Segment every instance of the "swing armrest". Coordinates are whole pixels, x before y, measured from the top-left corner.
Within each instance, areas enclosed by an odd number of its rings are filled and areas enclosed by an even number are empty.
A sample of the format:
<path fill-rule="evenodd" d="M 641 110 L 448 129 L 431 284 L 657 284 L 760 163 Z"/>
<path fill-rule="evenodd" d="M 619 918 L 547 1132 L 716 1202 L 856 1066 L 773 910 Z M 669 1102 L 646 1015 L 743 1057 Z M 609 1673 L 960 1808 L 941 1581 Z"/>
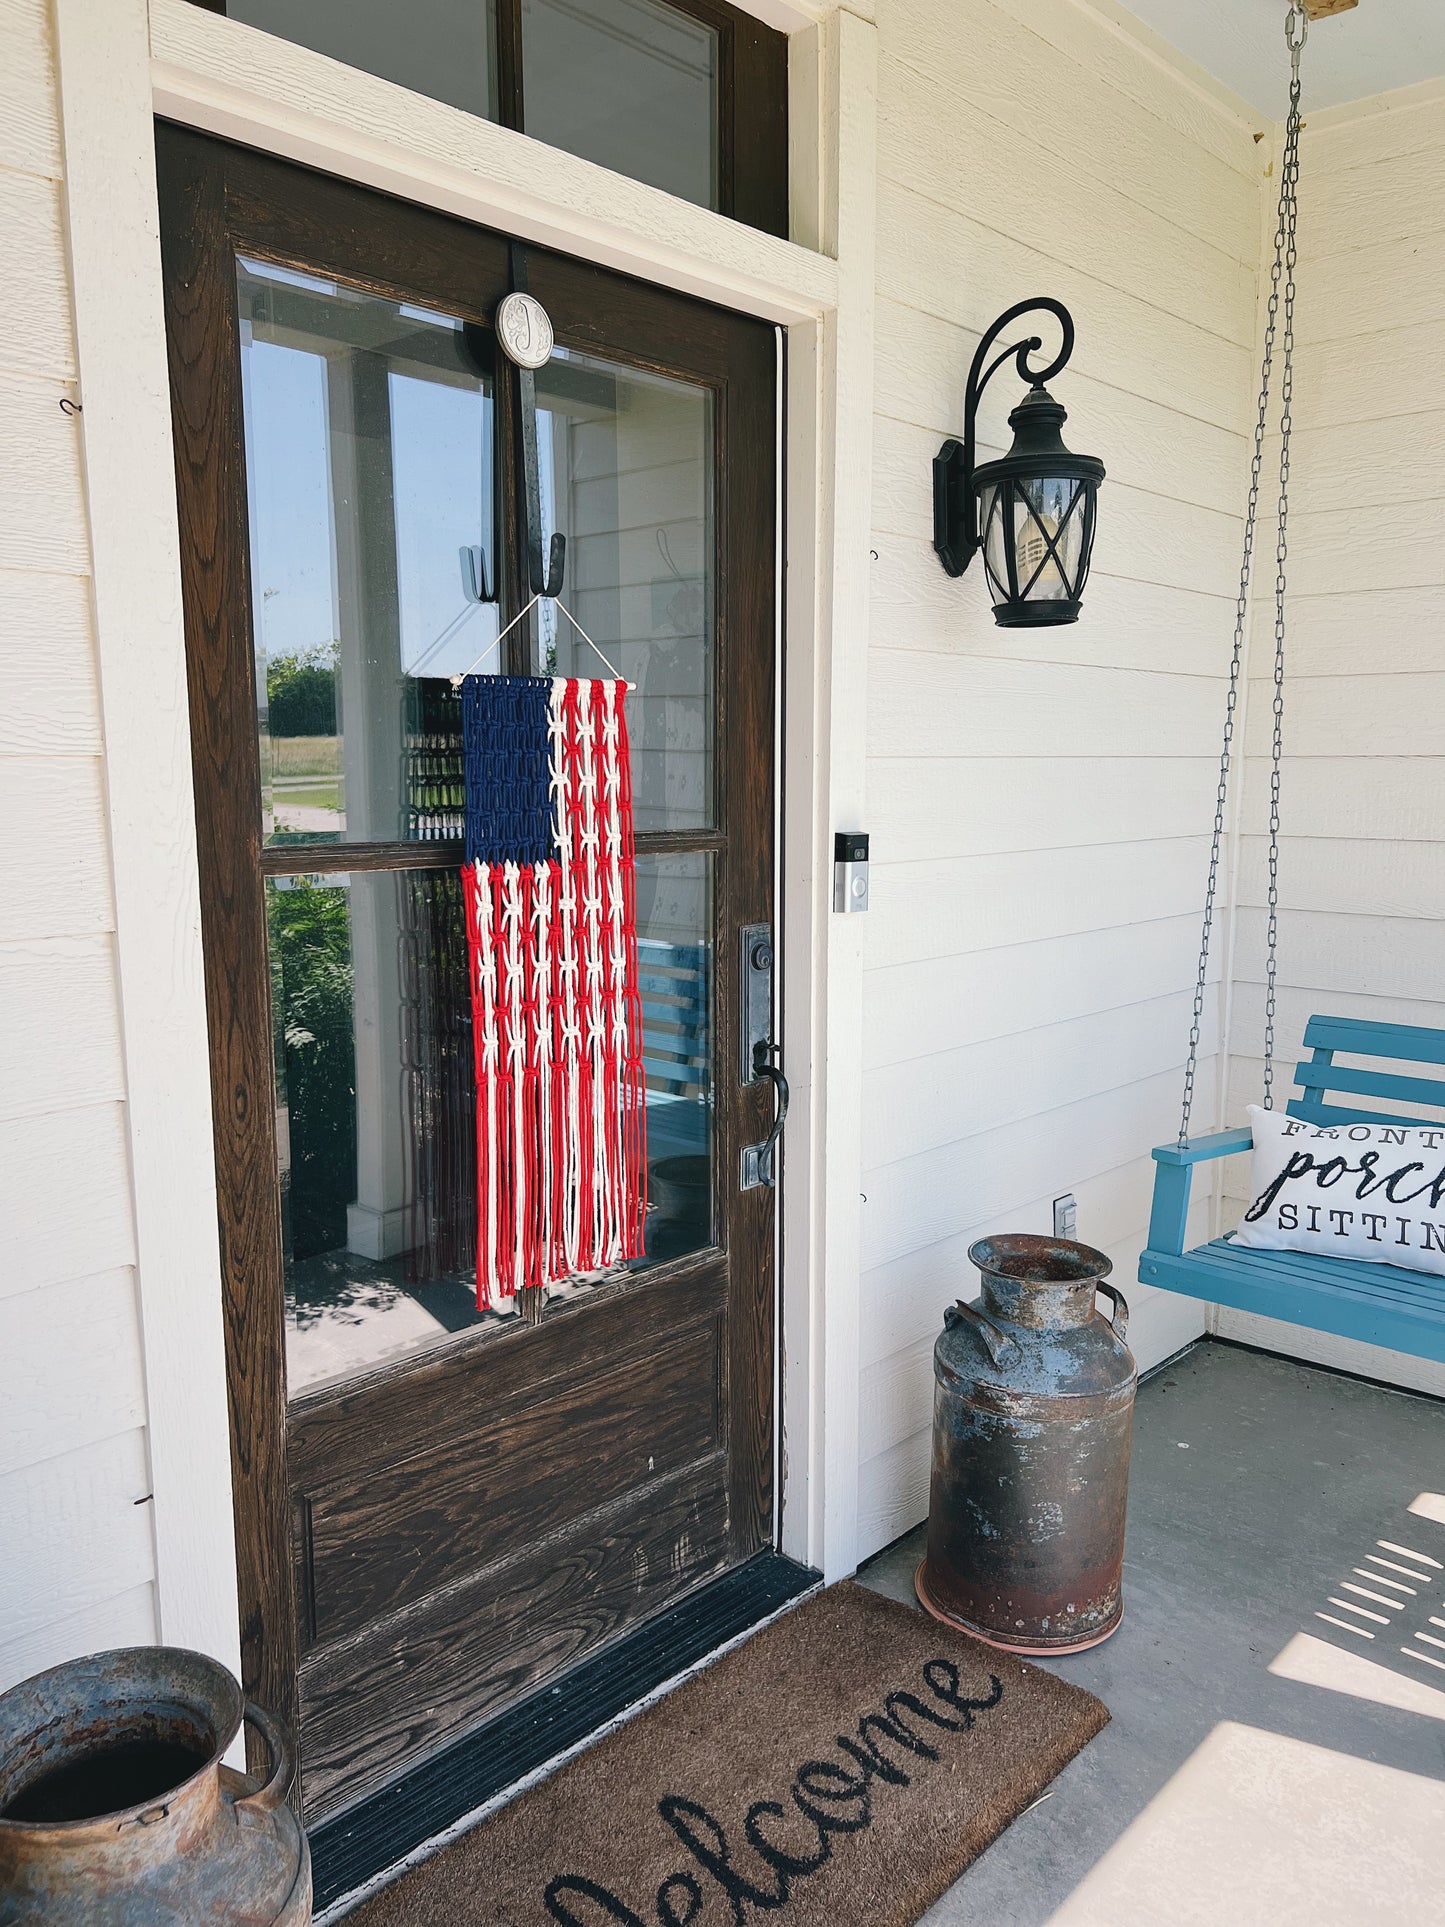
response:
<path fill-rule="evenodd" d="M 1252 1132 L 1250 1127 L 1244 1126 L 1198 1138 L 1182 1149 L 1174 1144 L 1157 1147 L 1152 1152 L 1153 1159 L 1161 1165 L 1186 1166 L 1247 1150 L 1252 1147 Z"/>
<path fill-rule="evenodd" d="M 1154 1148 L 1153 1154 L 1157 1167 L 1148 1241 L 1150 1251 L 1177 1256 L 1183 1254 L 1194 1164 L 1251 1149 L 1253 1133 L 1248 1126 L 1199 1137 L 1182 1150 L 1174 1144 Z"/>

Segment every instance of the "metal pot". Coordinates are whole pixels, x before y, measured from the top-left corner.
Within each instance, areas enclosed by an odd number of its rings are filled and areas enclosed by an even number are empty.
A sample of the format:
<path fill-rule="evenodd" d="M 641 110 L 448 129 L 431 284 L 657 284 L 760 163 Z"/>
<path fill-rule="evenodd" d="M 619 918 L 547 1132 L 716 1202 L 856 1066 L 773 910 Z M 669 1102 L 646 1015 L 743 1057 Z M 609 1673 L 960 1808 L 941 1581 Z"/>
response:
<path fill-rule="evenodd" d="M 982 1274 L 982 1307 L 961 1302 L 950 1308 L 936 1345 L 932 1476 L 926 1558 L 916 1577 L 918 1595 L 929 1612 L 997 1645 L 1035 1654 L 1081 1649 L 1109 1637 L 1122 1617 L 1121 1583 L 1136 1367 L 1124 1340 L 1128 1311 L 1122 1295 L 1105 1281 L 1112 1261 L 1086 1245 L 1024 1234 L 979 1240 L 968 1254 Z M 1097 1291 L 1113 1302 L 1112 1323 L 1095 1308 Z"/>
<path fill-rule="evenodd" d="M 244 1699 L 227 1669 L 199 1653 L 161 1646 L 107 1652 L 56 1666 L 0 1695 L 0 1923 L 7 1927 L 66 1922 L 99 1927 L 303 1927 L 313 1918 L 310 1856 L 304 1833 L 286 1802 L 295 1768 L 294 1750 L 282 1724 Z M 271 1756 L 267 1776 L 259 1783 L 221 1764 L 244 1719 L 259 1729 Z"/>

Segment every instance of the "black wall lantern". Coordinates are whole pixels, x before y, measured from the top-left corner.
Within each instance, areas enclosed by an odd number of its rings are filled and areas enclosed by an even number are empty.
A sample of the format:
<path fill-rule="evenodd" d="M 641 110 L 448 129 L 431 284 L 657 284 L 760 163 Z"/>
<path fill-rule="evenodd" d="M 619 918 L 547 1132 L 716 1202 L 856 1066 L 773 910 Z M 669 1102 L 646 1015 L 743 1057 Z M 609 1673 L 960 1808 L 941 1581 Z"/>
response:
<path fill-rule="evenodd" d="M 946 440 L 934 462 L 934 546 L 950 576 L 960 576 L 981 548 L 998 625 L 1036 626 L 1077 621 L 1095 535 L 1097 491 L 1106 473 L 1100 459 L 1070 453 L 1059 435 L 1067 414 L 1042 385 L 1066 366 L 1074 344 L 1073 320 L 1062 303 L 1046 297 L 1021 302 L 1003 313 L 981 338 L 969 372 L 965 396 L 964 441 Z M 975 466 L 976 415 L 981 394 L 994 373 L 1012 355 L 1031 390 L 1008 417 L 1015 439 L 1006 457 Z M 1028 359 L 1043 345 L 1037 335 L 1012 343 L 986 362 L 994 343 L 1021 315 L 1041 309 L 1053 313 L 1062 325 L 1063 341 L 1057 357 L 1036 373 Z"/>

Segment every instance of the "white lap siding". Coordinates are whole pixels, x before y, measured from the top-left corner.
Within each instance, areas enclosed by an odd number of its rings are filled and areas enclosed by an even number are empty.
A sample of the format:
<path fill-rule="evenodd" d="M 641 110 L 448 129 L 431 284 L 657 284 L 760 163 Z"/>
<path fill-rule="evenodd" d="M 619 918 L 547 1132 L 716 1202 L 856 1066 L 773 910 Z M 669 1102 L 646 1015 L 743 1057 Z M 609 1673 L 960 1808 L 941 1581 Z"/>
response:
<path fill-rule="evenodd" d="M 879 211 L 869 789 L 874 877 L 865 1000 L 864 1270 L 861 1311 L 860 1554 L 885 1544 L 926 1512 L 933 1343 L 949 1300 L 977 1291 L 966 1246 L 990 1229 L 1050 1230 L 1052 1197 L 1076 1194 L 1079 1236 L 1107 1249 L 1135 1312 L 1130 1340 L 1148 1365 L 1202 1329 L 1200 1306 L 1132 1283 L 1148 1217 L 1152 1147 L 1176 1128 L 1241 536 L 1262 166 L 1253 125 L 1193 79 L 1080 5 L 1039 8 L 1014 0 L 880 0 Z M 1049 631 L 996 628 L 979 566 L 950 582 L 931 553 L 930 461 L 942 437 L 960 433 L 963 381 L 980 333 L 1006 306 L 1035 293 L 1062 298 L 1077 321 L 1077 350 L 1053 390 L 1070 412 L 1064 439 L 1107 463 L 1095 563 L 1079 624 Z M 1021 383 L 1007 367 L 991 386 L 980 424 L 982 460 L 1003 452 Z M 1211 988 L 1199 1105 L 1212 1126 L 1217 1010 Z"/>
<path fill-rule="evenodd" d="M 1306 1021 L 1314 1013 L 1445 1027 L 1445 377 L 1437 348 L 1445 311 L 1445 88 L 1436 82 L 1311 116 L 1302 140 L 1298 338 L 1294 387 L 1288 627 L 1276 1089 L 1288 1086 Z M 1261 1092 L 1273 639 L 1274 526 L 1267 526 L 1254 613 L 1246 789 L 1230 1047 L 1229 1119 L 1239 1122 Z M 1222 1309 L 1222 1332 L 1445 1395 L 1445 1368 Z M 1231 1161 L 1227 1223 L 1238 1217 L 1248 1167 Z M 1278 462 L 1278 441 L 1270 442 L 1265 469 Z"/>
<path fill-rule="evenodd" d="M 7 0 L 0 8 L 0 250 L 8 276 L 0 343 L 0 1013 L 0 1688 L 71 1654 L 155 1637 L 154 1570 L 132 1220 L 87 526 L 77 422 L 60 404 L 77 396 L 70 290 L 62 217 L 62 156 L 47 0 Z"/>

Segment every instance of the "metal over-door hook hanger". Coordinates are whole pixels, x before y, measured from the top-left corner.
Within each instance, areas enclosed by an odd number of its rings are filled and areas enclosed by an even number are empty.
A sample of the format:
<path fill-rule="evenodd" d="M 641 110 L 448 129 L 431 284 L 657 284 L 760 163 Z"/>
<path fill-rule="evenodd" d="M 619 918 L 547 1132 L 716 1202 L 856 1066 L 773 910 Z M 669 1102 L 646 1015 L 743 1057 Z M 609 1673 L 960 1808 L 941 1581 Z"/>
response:
<path fill-rule="evenodd" d="M 496 339 L 518 371 L 525 500 L 526 504 L 529 587 L 533 596 L 559 597 L 564 583 L 566 539 L 561 532 L 553 532 L 544 567 L 535 382 L 535 371 L 548 363 L 555 343 L 551 321 L 542 305 L 527 292 L 524 249 L 514 240 L 510 245 L 512 291 L 500 303 L 495 316 Z"/>
<path fill-rule="evenodd" d="M 534 372 L 550 359 L 554 344 L 553 327 L 544 307 L 525 289 L 525 259 L 520 243 L 510 243 L 512 290 L 499 304 L 494 320 L 497 341 L 518 370 L 526 511 L 530 598 L 524 606 L 487 645 L 465 673 L 470 675 L 494 648 L 501 664 L 500 645 L 542 599 L 551 600 L 617 681 L 625 680 L 605 652 L 561 599 L 565 570 L 565 535 L 554 531 L 544 568 L 542 540 L 541 501 Z M 481 551 L 462 550 L 462 565 L 470 591 L 480 587 L 482 600 L 487 596 L 485 561 Z M 449 679 L 458 689 L 465 677 L 456 673 Z M 636 682 L 626 681 L 627 690 L 636 690 Z"/>

